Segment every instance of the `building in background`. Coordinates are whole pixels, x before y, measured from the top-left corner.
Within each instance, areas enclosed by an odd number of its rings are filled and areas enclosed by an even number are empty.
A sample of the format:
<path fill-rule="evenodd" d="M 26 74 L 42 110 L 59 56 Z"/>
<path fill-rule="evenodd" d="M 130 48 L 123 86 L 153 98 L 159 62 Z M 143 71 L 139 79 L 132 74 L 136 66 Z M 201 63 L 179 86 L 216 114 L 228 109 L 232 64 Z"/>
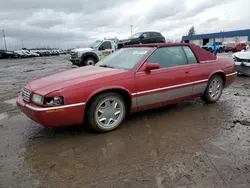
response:
<path fill-rule="evenodd" d="M 188 36 L 183 36 L 182 41 L 186 43 L 191 43 L 200 46 L 206 45 L 208 43 L 212 43 L 214 37 L 216 40 L 216 42 L 229 43 L 233 42 L 236 43 L 250 43 L 250 29 L 246 29 L 248 30 L 243 30 L 231 31 L 214 33 L 204 34 L 200 34 Z"/>

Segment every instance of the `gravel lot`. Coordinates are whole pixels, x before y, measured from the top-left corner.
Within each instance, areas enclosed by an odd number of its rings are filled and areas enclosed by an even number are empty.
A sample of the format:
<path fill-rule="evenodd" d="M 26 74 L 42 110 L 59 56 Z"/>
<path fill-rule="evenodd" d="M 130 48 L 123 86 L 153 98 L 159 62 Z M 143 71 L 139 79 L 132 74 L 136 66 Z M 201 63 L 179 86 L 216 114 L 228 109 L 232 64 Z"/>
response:
<path fill-rule="evenodd" d="M 18 110 L 15 105 L 15 98 L 22 87 L 34 78 L 60 70 L 72 68 L 67 55 L 62 55 L 58 57 L 50 57 L 14 60 L 0 60 L 0 188 L 14 187 L 29 188 L 60 188 L 64 187 L 83 188 L 101 187 L 134 188 L 140 187 L 177 188 L 222 188 L 226 187 L 239 188 L 250 188 L 250 78 L 244 77 L 238 77 L 235 83 L 224 91 L 222 98 L 216 104 L 206 105 L 199 99 L 184 102 L 179 104 L 135 114 L 128 118 L 121 128 L 106 134 L 94 134 L 86 130 L 85 126 L 79 126 L 57 129 L 46 129 L 29 119 Z"/>

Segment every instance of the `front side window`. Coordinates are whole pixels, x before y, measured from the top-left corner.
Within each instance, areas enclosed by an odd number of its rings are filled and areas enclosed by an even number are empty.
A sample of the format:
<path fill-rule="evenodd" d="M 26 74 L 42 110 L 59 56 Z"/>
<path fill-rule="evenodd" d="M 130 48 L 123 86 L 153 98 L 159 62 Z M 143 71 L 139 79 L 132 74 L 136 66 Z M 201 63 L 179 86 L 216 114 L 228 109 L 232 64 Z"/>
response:
<path fill-rule="evenodd" d="M 183 46 L 183 50 L 185 51 L 188 61 L 189 64 L 196 64 L 197 62 L 197 60 L 192 50 L 187 46 Z"/>
<path fill-rule="evenodd" d="M 99 61 L 96 65 L 97 66 L 114 68 L 121 69 L 130 70 L 134 68 L 143 58 L 146 54 L 152 50 L 152 48 L 146 47 L 144 48 L 124 48 L 119 50 L 114 53 L 111 54 Z"/>
<path fill-rule="evenodd" d="M 155 51 L 148 59 L 147 62 L 152 63 L 158 63 L 160 64 L 160 68 L 165 68 L 178 66 L 187 65 L 187 59 L 185 53 L 182 48 L 183 47 L 177 46 L 175 47 L 170 47 L 160 48 Z"/>
<path fill-rule="evenodd" d="M 149 33 L 143 33 L 142 36 L 144 38 L 148 38 L 149 37 Z"/>

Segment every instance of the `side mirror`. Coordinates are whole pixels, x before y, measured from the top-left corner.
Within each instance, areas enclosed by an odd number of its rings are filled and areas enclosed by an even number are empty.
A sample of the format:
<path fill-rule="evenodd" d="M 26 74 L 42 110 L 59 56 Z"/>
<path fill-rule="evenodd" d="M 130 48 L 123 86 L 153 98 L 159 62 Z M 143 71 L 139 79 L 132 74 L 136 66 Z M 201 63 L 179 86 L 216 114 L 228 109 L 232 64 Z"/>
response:
<path fill-rule="evenodd" d="M 102 50 L 104 50 L 104 46 L 100 46 L 99 48 L 100 52 Z"/>
<path fill-rule="evenodd" d="M 159 69 L 160 67 L 159 63 L 145 63 L 145 69 L 143 70 L 148 71 L 150 71 L 155 69 Z"/>

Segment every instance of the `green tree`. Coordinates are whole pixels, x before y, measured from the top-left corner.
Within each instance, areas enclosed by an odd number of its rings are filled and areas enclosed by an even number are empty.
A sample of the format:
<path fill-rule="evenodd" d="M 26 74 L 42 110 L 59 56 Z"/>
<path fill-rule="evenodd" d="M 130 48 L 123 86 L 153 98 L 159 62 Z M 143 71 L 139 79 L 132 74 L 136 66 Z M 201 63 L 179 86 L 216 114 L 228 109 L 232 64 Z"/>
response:
<path fill-rule="evenodd" d="M 195 35 L 196 31 L 195 33 L 195 29 L 193 25 L 189 30 L 188 32 L 188 36 Z"/>

